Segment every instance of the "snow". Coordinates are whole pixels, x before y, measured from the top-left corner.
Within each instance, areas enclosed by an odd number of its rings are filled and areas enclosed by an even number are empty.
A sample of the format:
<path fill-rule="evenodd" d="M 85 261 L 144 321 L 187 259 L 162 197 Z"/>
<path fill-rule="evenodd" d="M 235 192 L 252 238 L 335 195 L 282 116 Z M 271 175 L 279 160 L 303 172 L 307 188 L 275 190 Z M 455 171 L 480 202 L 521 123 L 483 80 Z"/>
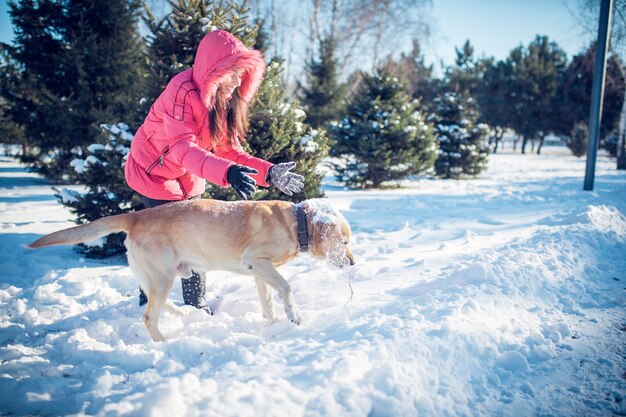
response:
<path fill-rule="evenodd" d="M 71 190 L 66 188 L 62 188 L 58 193 L 60 196 L 61 200 L 65 203 L 77 202 L 78 201 L 80 197 L 80 193 L 74 190 Z"/>
<path fill-rule="evenodd" d="M 300 146 L 304 148 L 305 152 L 316 152 L 320 146 L 313 140 L 319 135 L 319 131 L 315 129 L 311 129 L 310 133 L 301 137 L 297 140 Z"/>
<path fill-rule="evenodd" d="M 290 108 L 291 108 L 291 103 L 285 102 L 279 105 L 281 116 L 285 116 Z"/>
<path fill-rule="evenodd" d="M 83 174 L 86 170 L 85 163 L 85 159 L 75 158 L 70 162 L 70 166 L 74 168 L 75 172 L 79 174 Z"/>
<path fill-rule="evenodd" d="M 90 155 L 85 159 L 84 164 L 84 169 L 87 170 L 90 165 L 97 165 L 101 163 L 101 162 L 98 158 L 93 155 Z"/>
<path fill-rule="evenodd" d="M 134 136 L 129 130 L 131 128 L 126 124 L 120 121 L 120 123 L 109 125 L 111 124 L 101 124 L 100 127 L 105 130 L 110 132 L 113 135 L 109 135 L 109 140 L 115 143 L 118 139 L 117 136 L 119 136 L 122 140 L 130 142 Z M 100 149 L 95 148 L 93 149 L 89 149 L 92 153 Z M 95 145 L 89 145 L 92 147 L 100 145 L 93 144 Z"/>
<path fill-rule="evenodd" d="M 124 140 L 129 142 L 133 139 L 134 135 L 126 130 L 121 132 L 120 137 Z"/>
<path fill-rule="evenodd" d="M 324 180 L 327 197 L 352 226 L 356 266 L 341 271 L 302 255 L 279 269 L 293 287 L 296 302 L 305 317 L 300 327 L 288 322 L 277 301 L 279 320 L 273 324 L 263 320 L 253 280 L 220 272 L 209 274 L 207 296 L 215 316 L 196 310 L 184 319 L 163 313 L 160 323 L 167 342 L 152 343 L 142 322 L 137 287 L 124 258 L 101 260 L 85 259 L 70 246 L 28 250 L 23 246 L 45 233 L 74 225 L 71 213 L 57 202 L 51 185 L 6 157 L 0 158 L 0 249 L 2 253 L 0 291 L 0 415 L 189 416 L 602 416 L 626 414 L 624 349 L 626 334 L 626 173 L 614 170 L 614 161 L 599 157 L 594 192 L 582 192 L 585 160 L 565 155 L 490 155 L 488 170 L 475 180 L 412 180 L 393 190 L 348 191 L 333 182 L 332 172 Z M 170 299 L 179 304 L 182 299 L 180 284 L 176 282 Z"/>
<path fill-rule="evenodd" d="M 90 153 L 95 153 L 103 151 L 105 148 L 105 146 L 101 144 L 92 144 L 87 147 L 87 148 Z"/>
<path fill-rule="evenodd" d="M 311 223 L 316 224 L 328 224 L 326 225 L 338 224 L 343 217 L 339 211 L 334 207 L 329 199 L 323 198 L 314 198 L 306 200 L 307 204 L 312 211 Z M 296 212 L 298 207 L 303 205 L 299 203 L 294 206 L 294 213 Z"/>
<path fill-rule="evenodd" d="M 306 114 L 302 109 L 298 108 L 294 108 L 293 111 L 294 117 L 301 120 L 305 118 L 306 116 Z"/>

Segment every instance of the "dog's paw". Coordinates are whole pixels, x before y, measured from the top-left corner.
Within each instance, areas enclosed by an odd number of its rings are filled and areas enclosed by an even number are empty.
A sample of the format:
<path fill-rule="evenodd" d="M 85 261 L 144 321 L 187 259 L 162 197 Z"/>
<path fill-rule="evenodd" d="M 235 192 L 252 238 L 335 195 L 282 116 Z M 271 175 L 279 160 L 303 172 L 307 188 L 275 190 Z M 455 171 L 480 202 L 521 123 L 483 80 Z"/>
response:
<path fill-rule="evenodd" d="M 267 320 L 272 323 L 276 322 L 278 321 L 278 317 L 276 316 L 275 312 L 267 313 L 269 312 L 263 312 L 262 316 Z"/>
<path fill-rule="evenodd" d="M 160 343 L 165 341 L 166 340 L 164 336 L 157 330 L 157 331 L 153 333 L 151 331 L 151 336 L 154 342 Z"/>
<path fill-rule="evenodd" d="M 293 311 L 289 316 L 290 321 L 298 325 L 300 325 L 302 321 L 302 318 L 300 314 L 296 311 Z"/>

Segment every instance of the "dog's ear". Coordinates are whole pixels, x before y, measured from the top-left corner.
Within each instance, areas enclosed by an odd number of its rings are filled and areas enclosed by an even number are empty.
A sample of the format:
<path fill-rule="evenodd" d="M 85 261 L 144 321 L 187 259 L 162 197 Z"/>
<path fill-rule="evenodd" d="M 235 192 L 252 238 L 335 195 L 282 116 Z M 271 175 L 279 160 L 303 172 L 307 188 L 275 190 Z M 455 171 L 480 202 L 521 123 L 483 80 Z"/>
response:
<path fill-rule="evenodd" d="M 313 214 L 308 204 L 305 209 L 307 216 L 307 220 L 309 232 L 309 250 L 312 256 L 323 256 L 322 239 L 323 234 L 323 230 L 321 230 L 323 225 L 318 222 L 312 222 Z"/>
<path fill-rule="evenodd" d="M 324 237 L 327 232 L 327 225 L 319 221 L 314 221 L 316 214 L 316 207 L 305 202 L 304 201 L 303 208 L 307 217 L 307 222 L 309 233 L 309 251 L 312 256 L 320 257 L 324 257 L 325 253 L 323 246 L 324 242 Z"/>
<path fill-rule="evenodd" d="M 330 223 L 319 221 L 311 222 L 310 227 L 310 251 L 311 255 L 323 258 L 327 257 L 333 246 L 337 244 L 336 240 L 339 235 L 339 226 L 334 223 Z"/>
<path fill-rule="evenodd" d="M 322 206 L 322 208 L 316 204 L 309 204 L 305 202 L 303 207 L 307 215 L 309 230 L 310 249 L 309 250 L 312 256 L 320 258 L 327 258 L 343 251 L 344 241 L 342 227 L 341 215 L 329 206 Z"/>

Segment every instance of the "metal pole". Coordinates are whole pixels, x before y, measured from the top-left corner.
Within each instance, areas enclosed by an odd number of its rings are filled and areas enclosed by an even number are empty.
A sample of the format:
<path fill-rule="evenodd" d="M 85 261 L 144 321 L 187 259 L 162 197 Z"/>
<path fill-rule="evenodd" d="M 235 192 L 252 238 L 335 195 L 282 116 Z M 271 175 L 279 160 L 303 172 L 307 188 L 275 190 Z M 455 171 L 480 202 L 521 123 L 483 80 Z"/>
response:
<path fill-rule="evenodd" d="M 596 46 L 593 77 L 592 92 L 589 122 L 589 136 L 584 185 L 584 191 L 593 191 L 595 173 L 596 157 L 598 147 L 604 90 L 606 67 L 606 58 L 608 46 L 609 34 L 609 27 L 613 0 L 602 0 L 601 4 L 599 20 L 598 37 Z"/>

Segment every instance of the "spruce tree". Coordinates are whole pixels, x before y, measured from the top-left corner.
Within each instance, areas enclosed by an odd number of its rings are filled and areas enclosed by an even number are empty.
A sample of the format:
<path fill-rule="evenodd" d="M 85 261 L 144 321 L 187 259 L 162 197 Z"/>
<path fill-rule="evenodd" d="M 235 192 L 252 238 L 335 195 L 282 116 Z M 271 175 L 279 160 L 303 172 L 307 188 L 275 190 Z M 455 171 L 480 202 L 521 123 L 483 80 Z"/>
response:
<path fill-rule="evenodd" d="M 224 14 L 232 11 L 232 4 L 222 8 L 214 8 L 211 3 L 203 0 L 179 0 L 177 1 L 168 1 L 173 10 L 158 22 L 154 17 L 151 11 L 146 7 L 147 17 L 145 21 L 150 31 L 148 37 L 148 47 L 146 53 L 146 61 L 147 65 L 145 103 L 150 105 L 157 99 L 174 75 L 192 66 L 194 61 L 196 49 L 204 35 L 209 31 L 208 22 L 214 21 L 224 21 Z"/>
<path fill-rule="evenodd" d="M 444 93 L 435 100 L 435 114 L 431 116 L 435 123 L 435 129 L 439 150 L 439 155 L 435 164 L 436 175 L 443 178 L 460 178 L 466 176 L 476 176 L 487 167 L 488 152 L 487 141 L 487 126 L 478 123 L 479 113 L 475 102 L 472 98 L 454 93 Z"/>
<path fill-rule="evenodd" d="M 335 41 L 331 36 L 326 39 L 320 40 L 318 57 L 311 57 L 306 64 L 305 70 L 306 84 L 301 87 L 301 98 L 303 107 L 307 114 L 306 122 L 315 128 L 327 128 L 329 122 L 336 119 L 341 110 L 345 93 L 345 86 L 338 83 L 337 60 L 335 56 L 336 50 Z"/>
<path fill-rule="evenodd" d="M 89 222 L 102 217 L 134 211 L 141 208 L 141 202 L 136 193 L 127 186 L 124 175 L 123 166 L 130 150 L 130 143 L 133 137 L 132 131 L 127 124 L 123 123 L 105 124 L 101 126 L 103 139 L 99 141 L 104 143 L 95 143 L 85 148 L 84 153 L 71 161 L 70 165 L 82 183 L 86 185 L 87 193 L 81 193 L 63 188 L 57 195 L 60 201 L 74 213 L 78 224 Z M 100 239 L 96 244 L 88 245 L 80 245 L 82 252 L 91 257 L 106 257 L 126 252 L 123 243 L 126 234 L 118 233 Z"/>
<path fill-rule="evenodd" d="M 461 48 L 455 48 L 456 57 L 454 65 L 447 69 L 445 77 L 446 88 L 458 94 L 464 94 L 475 95 L 477 88 L 478 81 L 482 70 L 481 60 L 477 60 L 474 54 L 474 49 L 469 40 L 467 40 Z"/>
<path fill-rule="evenodd" d="M 579 122 L 574 125 L 570 135 L 565 137 L 565 143 L 574 156 L 581 157 L 586 154 L 589 134 L 587 123 L 583 122 Z"/>
<path fill-rule="evenodd" d="M 556 118 L 555 132 L 567 138 L 578 123 L 588 123 L 591 95 L 595 49 L 595 44 L 592 44 L 583 52 L 575 56 L 562 73 L 558 90 L 553 102 L 552 107 L 556 109 L 555 114 Z M 607 60 L 606 79 L 604 93 L 600 131 L 600 146 L 607 148 L 606 139 L 611 137 L 611 133 L 617 133 L 626 80 L 622 77 L 620 68 L 623 64 L 617 55 L 611 53 Z"/>
<path fill-rule="evenodd" d="M 510 118 L 509 99 L 507 95 L 509 87 L 509 81 L 507 78 L 507 66 L 503 61 L 496 62 L 492 59 L 485 59 L 482 63 L 484 70 L 481 78 L 479 79 L 476 91 L 476 99 L 480 109 L 481 115 L 481 121 L 487 124 L 490 128 L 490 144 L 493 144 L 493 153 L 497 153 L 499 143 L 503 136 L 505 131 L 511 125 Z"/>
<path fill-rule="evenodd" d="M 10 99 L 19 104 L 18 109 L 27 115 L 15 114 L 16 122 L 24 126 L 27 139 L 39 149 L 40 155 L 34 166 L 44 175 L 57 180 L 72 181 L 72 175 L 67 166 L 77 148 L 97 141 L 100 136 L 99 124 L 109 120 L 136 116 L 136 93 L 140 87 L 140 70 L 141 44 L 137 26 L 138 2 L 125 0 L 98 2 L 82 0 L 64 0 L 60 1 L 38 0 L 10 4 L 10 12 L 17 33 L 14 45 L 7 49 L 22 70 L 20 90 Z"/>
<path fill-rule="evenodd" d="M 436 146 L 434 139 L 432 126 L 428 124 L 419 108 L 419 101 L 410 98 L 404 91 L 404 86 L 396 77 L 392 77 L 386 68 L 376 69 L 373 75 L 364 74 L 362 84 L 343 118 L 333 126 L 331 132 L 336 143 L 332 154 L 342 160 L 334 166 L 339 181 L 350 187 L 363 188 L 380 187 L 384 182 L 402 179 L 410 175 L 423 172 L 431 168 L 436 157 Z"/>
<path fill-rule="evenodd" d="M 20 82 L 20 73 L 8 57 L 5 51 L 0 50 L 0 136 L 6 144 L 20 144 L 22 148 L 21 156 L 25 162 L 28 157 L 28 145 L 25 136 L 24 127 L 18 124 L 12 117 L 13 108 L 16 104 L 9 100 L 6 93 L 13 91 L 17 88 Z"/>
<path fill-rule="evenodd" d="M 44 101 L 51 91 L 64 91 L 64 78 L 60 71 L 58 58 L 63 52 L 63 38 L 64 28 L 63 9 L 54 0 L 8 2 L 10 16 L 15 34 L 12 44 L 0 44 L 6 64 L 3 69 L 3 75 L 11 75 L 3 80 L 0 93 L 5 103 L 5 117 L 9 118 L 15 125 L 22 126 L 25 139 L 32 147 L 35 159 L 31 161 L 36 167 L 39 157 L 43 158 L 55 145 L 51 135 L 52 131 L 47 124 Z"/>
<path fill-rule="evenodd" d="M 526 153 L 526 146 L 529 140 L 534 141 L 538 137 L 540 141 L 538 152 L 540 151 L 545 136 L 555 129 L 553 123 L 555 119 L 552 111 L 554 98 L 559 91 L 559 80 L 566 63 L 566 54 L 556 43 L 552 42 L 545 36 L 537 36 L 533 42 L 526 48 L 520 46 L 511 51 L 506 61 L 506 68 L 508 88 L 507 103 L 509 114 L 510 125 L 515 131 L 523 136 L 522 153 Z"/>
<path fill-rule="evenodd" d="M 270 34 L 267 32 L 265 19 L 256 17 L 253 22 L 253 25 L 257 27 L 257 31 L 255 39 L 253 46 L 253 49 L 262 51 L 264 55 L 266 55 L 270 42 Z"/>

